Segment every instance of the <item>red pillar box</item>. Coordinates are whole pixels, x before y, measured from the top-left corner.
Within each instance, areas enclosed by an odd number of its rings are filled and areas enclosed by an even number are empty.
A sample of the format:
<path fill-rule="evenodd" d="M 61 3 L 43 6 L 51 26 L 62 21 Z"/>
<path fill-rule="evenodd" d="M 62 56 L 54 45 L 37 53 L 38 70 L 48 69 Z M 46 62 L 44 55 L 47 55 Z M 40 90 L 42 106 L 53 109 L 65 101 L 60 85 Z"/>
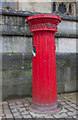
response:
<path fill-rule="evenodd" d="M 56 72 L 56 65 L 55 46 L 55 32 L 57 32 L 57 26 L 61 19 L 59 16 L 44 14 L 39 14 L 41 15 L 36 15 L 28 17 L 26 20 L 30 27 L 30 32 L 34 33 L 33 34 L 33 80 L 32 97 L 32 101 L 31 110 L 35 112 L 42 113 L 48 113 L 52 112 L 57 111 L 59 110 L 59 106 L 57 102 L 57 89 Z"/>

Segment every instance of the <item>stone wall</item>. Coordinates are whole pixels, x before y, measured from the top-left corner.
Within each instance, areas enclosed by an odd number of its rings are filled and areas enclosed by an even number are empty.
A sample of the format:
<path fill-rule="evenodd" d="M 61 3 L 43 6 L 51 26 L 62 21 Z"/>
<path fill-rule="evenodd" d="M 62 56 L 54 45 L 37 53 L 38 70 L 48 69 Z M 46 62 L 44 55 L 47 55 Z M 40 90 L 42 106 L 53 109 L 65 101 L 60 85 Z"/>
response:
<path fill-rule="evenodd" d="M 52 9 L 52 2 L 50 1 L 51 2 L 47 1 L 49 2 L 43 2 L 45 1 L 39 2 L 40 1 L 36 2 L 38 1 L 33 2 L 32 0 L 32 2 L 28 1 L 27 2 L 22 0 L 21 1 L 19 4 L 19 9 L 25 11 L 39 12 L 42 12 L 51 13 Z"/>
<path fill-rule="evenodd" d="M 29 27 L 26 23 L 25 21 L 26 17 L 36 14 L 40 14 L 42 13 L 26 12 L 24 11 L 2 10 L 2 21 L 0 21 L 0 26 L 2 26 L 2 30 L 0 30 L 0 33 L 2 33 L 2 36 L 0 36 L 0 49 L 0 55 L 2 52 L 2 96 L 3 100 L 8 98 L 15 97 L 31 96 L 32 94 L 32 34 L 29 33 Z M 55 36 L 56 50 L 57 71 L 57 87 L 58 93 L 71 92 L 77 91 L 76 90 L 76 58 L 77 54 L 76 47 L 76 38 L 78 38 L 77 30 L 76 25 L 78 21 L 78 18 L 70 16 L 59 16 L 62 18 L 62 22 L 59 24 L 58 29 L 59 33 L 58 31 Z M 1 84 L 0 87 L 1 89 Z"/>

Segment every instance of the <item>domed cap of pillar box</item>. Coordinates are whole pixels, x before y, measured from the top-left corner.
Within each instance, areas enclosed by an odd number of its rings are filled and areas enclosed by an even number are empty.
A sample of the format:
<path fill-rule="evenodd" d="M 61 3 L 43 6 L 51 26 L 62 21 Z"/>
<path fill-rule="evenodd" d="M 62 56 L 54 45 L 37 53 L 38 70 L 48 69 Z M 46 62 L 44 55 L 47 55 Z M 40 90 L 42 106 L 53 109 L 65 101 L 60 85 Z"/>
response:
<path fill-rule="evenodd" d="M 38 31 L 42 30 L 46 30 L 55 31 L 56 33 L 57 29 L 57 26 L 60 21 L 61 23 L 61 18 L 58 16 L 47 14 L 39 14 L 41 15 L 37 15 L 31 16 L 27 18 L 26 17 L 26 22 L 29 24 L 30 28 L 30 32 Z"/>

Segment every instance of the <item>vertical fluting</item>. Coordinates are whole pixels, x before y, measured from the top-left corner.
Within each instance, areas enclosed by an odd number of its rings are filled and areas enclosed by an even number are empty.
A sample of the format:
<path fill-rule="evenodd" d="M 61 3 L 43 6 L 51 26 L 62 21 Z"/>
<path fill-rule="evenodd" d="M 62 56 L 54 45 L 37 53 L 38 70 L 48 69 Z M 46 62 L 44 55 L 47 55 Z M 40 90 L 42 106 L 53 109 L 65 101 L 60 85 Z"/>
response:
<path fill-rule="evenodd" d="M 55 49 L 54 50 L 55 45 L 54 32 L 50 31 L 37 31 L 39 32 L 35 32 L 33 36 L 35 37 L 33 38 L 35 42 L 36 50 L 36 57 L 33 57 L 33 103 L 37 105 L 52 105 L 56 103 L 57 101 L 57 94 L 56 87 L 57 89 L 56 82 L 56 64 Z"/>

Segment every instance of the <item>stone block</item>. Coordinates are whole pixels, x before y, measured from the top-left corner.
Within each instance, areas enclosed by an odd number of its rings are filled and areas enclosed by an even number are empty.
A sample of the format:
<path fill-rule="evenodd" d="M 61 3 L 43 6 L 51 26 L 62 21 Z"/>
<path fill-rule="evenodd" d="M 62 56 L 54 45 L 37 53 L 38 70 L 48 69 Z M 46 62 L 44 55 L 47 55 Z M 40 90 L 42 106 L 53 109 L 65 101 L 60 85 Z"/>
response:
<path fill-rule="evenodd" d="M 63 53 L 76 53 L 76 39 L 74 38 L 59 38 L 59 48 L 58 52 Z"/>
<path fill-rule="evenodd" d="M 2 46 L 3 44 L 2 48 L 3 52 L 8 52 L 8 53 L 12 52 L 13 53 L 15 52 L 18 53 L 16 52 L 21 53 L 27 53 L 28 51 L 28 53 L 32 52 L 32 38 L 20 37 L 13 36 L 13 37 L 11 36 L 7 37 L 9 36 L 5 37 L 6 36 L 2 37 Z M 10 28 L 9 27 L 9 29 L 10 29 Z"/>
<path fill-rule="evenodd" d="M 32 57 L 30 52 L 29 54 L 23 53 L 25 54 L 19 53 L 4 53 L 6 54 L 2 54 L 2 62 L 3 60 L 2 65 L 2 70 L 18 70 L 18 69 L 21 70 L 28 70 L 32 69 Z M 6 56 L 6 60 L 5 58 Z M 19 72 L 21 71 L 17 71 Z"/>
<path fill-rule="evenodd" d="M 47 13 L 51 13 L 51 2 L 34 2 L 32 3 L 33 5 L 33 11 L 38 12 Z"/>
<path fill-rule="evenodd" d="M 71 81 L 66 81 L 65 84 L 65 92 L 70 91 L 71 92 L 76 91 L 76 81 L 74 80 L 69 80 Z"/>

